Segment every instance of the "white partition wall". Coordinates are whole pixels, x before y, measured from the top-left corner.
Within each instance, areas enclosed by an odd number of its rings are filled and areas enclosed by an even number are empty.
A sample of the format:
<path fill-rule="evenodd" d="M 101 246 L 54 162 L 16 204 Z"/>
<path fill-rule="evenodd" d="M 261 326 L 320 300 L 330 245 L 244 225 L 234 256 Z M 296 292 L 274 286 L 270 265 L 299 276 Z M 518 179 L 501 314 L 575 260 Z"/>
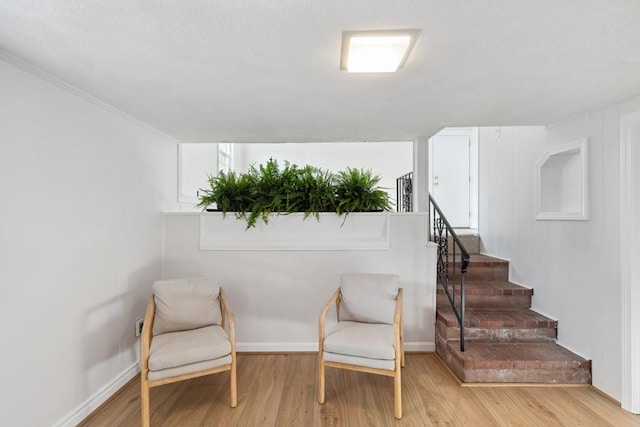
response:
<path fill-rule="evenodd" d="M 259 250 L 200 250 L 200 213 L 165 213 L 165 241 L 164 278 L 171 278 L 208 275 L 219 277 L 236 315 L 238 350 L 243 351 L 317 351 L 317 323 L 320 310 L 340 284 L 340 274 L 350 272 L 394 273 L 400 275 L 400 284 L 404 289 L 405 337 L 407 350 L 422 350 L 433 351 L 435 347 L 435 276 L 436 254 L 435 247 L 426 242 L 426 214 L 378 214 L 388 219 L 388 249 L 381 249 L 377 244 L 371 248 L 360 245 L 358 249 L 273 250 L 266 248 Z M 309 228 L 315 229 L 315 219 L 307 218 Z M 231 214 L 224 220 L 234 224 L 236 220 Z M 290 220 L 303 221 L 298 215 Z M 268 225 L 258 232 L 268 231 Z M 301 235 L 306 227 L 299 227 Z M 356 220 L 348 217 L 346 222 Z"/>

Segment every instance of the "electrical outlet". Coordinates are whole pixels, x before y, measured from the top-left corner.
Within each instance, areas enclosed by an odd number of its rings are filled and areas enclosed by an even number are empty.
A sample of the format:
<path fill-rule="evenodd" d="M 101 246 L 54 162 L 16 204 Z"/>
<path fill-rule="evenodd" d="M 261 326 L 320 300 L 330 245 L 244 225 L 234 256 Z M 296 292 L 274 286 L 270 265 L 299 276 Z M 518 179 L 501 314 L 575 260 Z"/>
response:
<path fill-rule="evenodd" d="M 135 322 L 135 335 L 136 337 L 140 336 L 142 332 L 144 319 L 140 319 Z"/>

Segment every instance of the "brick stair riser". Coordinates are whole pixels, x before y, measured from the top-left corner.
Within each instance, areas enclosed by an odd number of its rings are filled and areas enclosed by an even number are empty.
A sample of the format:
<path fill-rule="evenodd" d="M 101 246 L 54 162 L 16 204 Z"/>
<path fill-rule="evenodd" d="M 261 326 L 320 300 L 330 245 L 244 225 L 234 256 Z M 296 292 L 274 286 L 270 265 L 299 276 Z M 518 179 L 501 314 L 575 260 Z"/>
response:
<path fill-rule="evenodd" d="M 466 327 L 465 330 L 465 341 L 472 341 L 495 342 L 555 342 L 557 331 L 555 328 L 484 328 Z M 460 328 L 448 326 L 441 322 L 437 322 L 437 332 L 440 337 L 447 341 L 452 341 L 459 340 L 460 336 Z"/>
<path fill-rule="evenodd" d="M 508 309 L 531 308 L 531 296 L 525 295 L 465 295 L 465 301 L 466 307 L 472 309 Z M 444 293 L 437 292 L 436 301 L 437 307 L 449 307 L 450 305 L 448 298 Z M 459 299 L 459 294 L 457 296 Z"/>
<path fill-rule="evenodd" d="M 478 254 L 480 250 L 480 239 L 478 236 L 462 235 L 458 235 L 459 238 L 462 244 L 465 248 L 469 254 Z M 450 237 L 448 240 L 448 246 L 451 250 L 453 243 L 453 239 Z M 458 248 L 456 248 L 456 253 L 458 253 Z"/>
<path fill-rule="evenodd" d="M 508 266 L 499 266 L 477 267 L 473 266 L 468 268 L 465 278 L 469 281 L 471 280 L 478 281 L 499 280 L 506 281 L 508 280 L 508 275 L 509 271 Z"/>
<path fill-rule="evenodd" d="M 464 380 L 465 375 L 463 366 L 460 362 L 453 354 L 448 347 L 448 343 L 441 336 L 437 335 L 436 338 L 436 352 L 445 363 L 461 381 L 465 381 Z M 455 345 L 459 345 L 457 342 Z"/>
<path fill-rule="evenodd" d="M 489 383 L 536 383 L 559 384 L 589 384 L 591 380 L 590 370 L 586 369 L 565 368 L 561 369 L 464 369 L 464 382 Z"/>
<path fill-rule="evenodd" d="M 480 368 L 465 368 L 462 361 L 451 351 L 448 344 L 458 346 L 458 342 L 447 342 L 441 337 L 436 337 L 436 351 L 443 360 L 460 380 L 467 383 L 526 383 L 589 384 L 591 380 L 590 366 L 576 366 L 554 367 L 555 364 L 564 362 L 542 362 L 534 364 L 529 362 L 531 366 L 501 368 L 500 363 L 508 363 L 512 366 L 525 362 L 511 361 L 486 361 L 486 367 Z M 547 363 L 548 367 L 543 366 Z"/>

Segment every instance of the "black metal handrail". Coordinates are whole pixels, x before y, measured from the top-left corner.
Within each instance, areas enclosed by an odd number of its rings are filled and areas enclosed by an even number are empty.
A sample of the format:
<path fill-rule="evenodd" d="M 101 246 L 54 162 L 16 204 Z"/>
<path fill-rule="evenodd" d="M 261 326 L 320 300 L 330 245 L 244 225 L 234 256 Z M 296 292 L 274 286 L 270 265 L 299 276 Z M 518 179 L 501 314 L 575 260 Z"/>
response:
<path fill-rule="evenodd" d="M 413 203 L 412 199 L 413 189 L 413 174 L 414 173 L 410 172 L 396 179 L 396 187 L 397 195 L 396 204 L 398 212 L 413 212 Z"/>
<path fill-rule="evenodd" d="M 429 194 L 429 211 L 433 226 L 433 232 L 430 240 L 438 244 L 437 269 L 438 280 L 441 286 L 442 286 L 460 326 L 460 350 L 464 352 L 465 342 L 464 330 L 465 316 L 465 278 L 470 258 L 469 254 L 452 227 L 444 215 L 431 194 Z M 458 249 L 458 253 L 460 257 L 459 272 L 459 303 L 456 299 L 456 279 L 458 278 L 456 274 L 456 246 Z M 452 251 L 449 250 L 450 238 L 452 243 Z M 448 260 L 452 254 L 452 262 Z"/>

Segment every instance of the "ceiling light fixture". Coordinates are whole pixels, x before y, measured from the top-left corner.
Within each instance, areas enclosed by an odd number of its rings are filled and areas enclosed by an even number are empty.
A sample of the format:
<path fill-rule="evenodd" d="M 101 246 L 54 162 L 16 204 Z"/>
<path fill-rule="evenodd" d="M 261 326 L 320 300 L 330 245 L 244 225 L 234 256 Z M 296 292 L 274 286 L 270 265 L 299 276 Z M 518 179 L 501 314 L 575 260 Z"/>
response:
<path fill-rule="evenodd" d="M 344 31 L 342 37 L 341 69 L 356 73 L 379 72 L 394 72 L 403 67 L 419 33 L 419 30 L 386 30 L 382 31 Z"/>

